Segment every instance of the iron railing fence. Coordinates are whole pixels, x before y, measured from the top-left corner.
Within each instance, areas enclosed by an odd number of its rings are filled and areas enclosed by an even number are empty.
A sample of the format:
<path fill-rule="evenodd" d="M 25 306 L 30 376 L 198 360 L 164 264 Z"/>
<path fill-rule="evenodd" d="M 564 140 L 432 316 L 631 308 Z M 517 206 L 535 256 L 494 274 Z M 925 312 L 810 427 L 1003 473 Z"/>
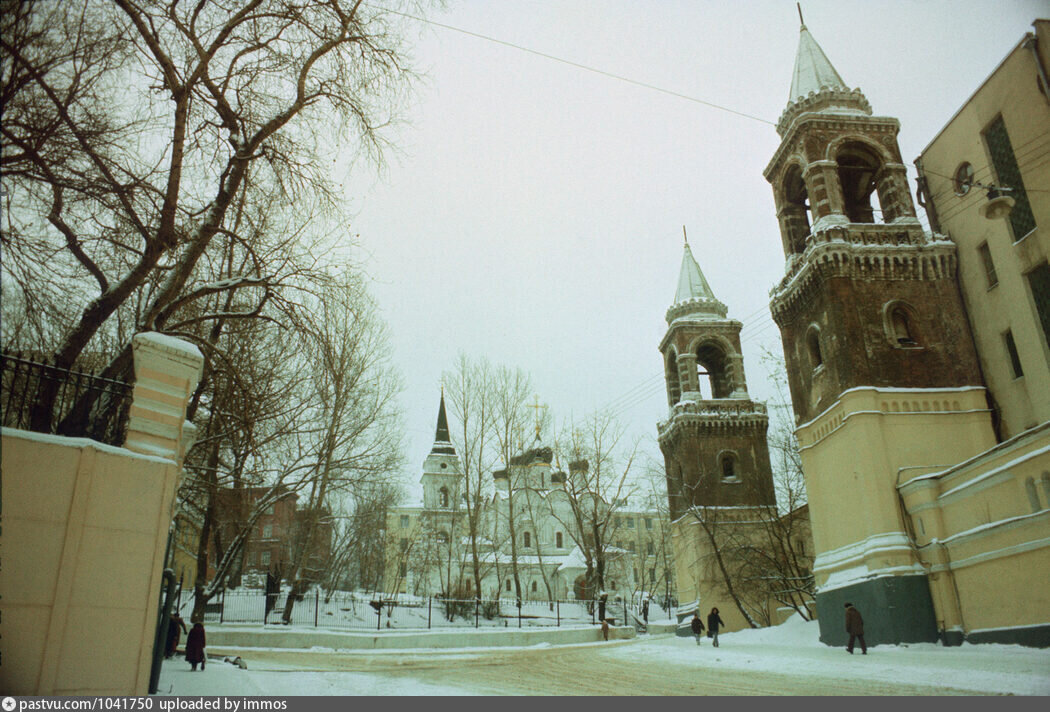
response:
<path fill-rule="evenodd" d="M 372 599 L 365 595 L 341 592 L 328 596 L 316 590 L 301 597 L 293 606 L 290 625 L 331 629 L 382 630 L 408 630 L 474 627 L 556 627 L 597 623 L 598 602 L 588 600 L 522 601 L 520 607 L 515 599 L 454 599 L 434 596 L 426 598 Z M 205 606 L 205 623 L 281 625 L 288 593 L 266 595 L 263 591 L 228 590 Z M 606 616 L 619 624 L 624 617 L 623 602 L 608 603 Z"/>
<path fill-rule="evenodd" d="M 125 439 L 133 389 L 131 384 L 90 373 L 59 368 L 34 355 L 27 355 L 22 352 L 5 352 L 0 355 L 0 408 L 3 426 L 75 437 L 87 437 L 107 444 L 122 446 Z M 49 409 L 45 404 L 54 397 Z"/>

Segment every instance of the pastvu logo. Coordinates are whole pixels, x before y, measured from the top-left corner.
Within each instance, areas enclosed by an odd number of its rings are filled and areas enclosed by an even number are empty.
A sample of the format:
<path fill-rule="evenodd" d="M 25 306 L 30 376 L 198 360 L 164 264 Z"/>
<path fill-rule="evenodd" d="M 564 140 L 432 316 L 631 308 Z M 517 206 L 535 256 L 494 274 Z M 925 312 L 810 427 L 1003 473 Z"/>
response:
<path fill-rule="evenodd" d="M 0 704 L 5 712 L 11 712 L 15 709 L 16 705 L 16 700 L 12 697 L 4 697 Z"/>

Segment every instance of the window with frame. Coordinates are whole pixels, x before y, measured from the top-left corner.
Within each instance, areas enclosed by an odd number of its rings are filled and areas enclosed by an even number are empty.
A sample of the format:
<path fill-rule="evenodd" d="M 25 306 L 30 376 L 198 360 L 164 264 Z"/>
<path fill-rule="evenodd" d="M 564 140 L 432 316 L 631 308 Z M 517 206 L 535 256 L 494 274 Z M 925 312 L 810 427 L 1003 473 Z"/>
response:
<path fill-rule="evenodd" d="M 400 528 L 408 528 L 410 524 L 410 519 L 408 515 L 400 515 Z"/>
<path fill-rule="evenodd" d="M 262 566 L 269 566 L 271 559 L 271 551 L 262 551 L 260 557 L 260 562 Z"/>
<path fill-rule="evenodd" d="M 987 284 L 987 288 L 990 289 L 998 284 L 998 280 L 996 271 L 992 257 L 987 243 L 985 242 L 978 246 L 978 254 L 981 260 L 986 276 Z"/>
<path fill-rule="evenodd" d="M 265 524 L 262 529 L 262 537 L 265 539 L 272 538 L 273 534 L 273 524 Z"/>
<path fill-rule="evenodd" d="M 561 531 L 555 533 L 555 546 L 558 548 L 563 548 L 563 535 Z"/>
<path fill-rule="evenodd" d="M 1003 335 L 1004 341 L 1011 364 L 1014 378 L 1020 378 L 1024 376 L 1022 365 L 1019 356 L 1014 338 L 1011 330 L 1007 330 Z"/>
<path fill-rule="evenodd" d="M 645 518 L 644 520 L 645 528 L 648 530 L 652 530 L 652 527 L 653 523 L 652 518 Z"/>
<path fill-rule="evenodd" d="M 635 527 L 635 522 L 633 517 L 629 517 L 628 519 L 627 517 L 627 528 L 630 529 L 634 529 Z"/>
<path fill-rule="evenodd" d="M 511 579 L 507 579 L 505 585 L 505 590 L 509 593 L 512 589 L 512 581 Z"/>
<path fill-rule="evenodd" d="M 523 532 L 523 547 L 527 548 L 531 548 L 531 536 L 530 532 Z"/>
<path fill-rule="evenodd" d="M 823 366 L 823 358 L 819 336 L 819 330 L 814 326 L 808 330 L 805 341 L 812 369 L 815 371 Z"/>
<path fill-rule="evenodd" d="M 531 584 L 531 592 L 535 594 L 538 590 L 538 586 L 537 581 L 533 580 Z"/>
<path fill-rule="evenodd" d="M 1014 199 L 1015 203 L 1009 215 L 1008 221 L 1013 233 L 1014 241 L 1018 241 L 1035 229 L 1036 225 L 1013 148 L 1002 116 L 998 116 L 985 130 L 984 137 L 1000 188 L 1009 188 L 1007 195 Z"/>
<path fill-rule="evenodd" d="M 648 543 L 647 541 L 647 554 L 649 555 L 653 555 L 655 550 L 653 542 L 649 541 Z"/>
<path fill-rule="evenodd" d="M 1050 264 L 1044 262 L 1026 275 L 1029 286 L 1046 342 L 1050 347 Z"/>
<path fill-rule="evenodd" d="M 737 469 L 736 456 L 732 453 L 724 453 L 721 457 L 721 462 L 722 480 L 726 482 L 733 482 L 739 479 Z"/>

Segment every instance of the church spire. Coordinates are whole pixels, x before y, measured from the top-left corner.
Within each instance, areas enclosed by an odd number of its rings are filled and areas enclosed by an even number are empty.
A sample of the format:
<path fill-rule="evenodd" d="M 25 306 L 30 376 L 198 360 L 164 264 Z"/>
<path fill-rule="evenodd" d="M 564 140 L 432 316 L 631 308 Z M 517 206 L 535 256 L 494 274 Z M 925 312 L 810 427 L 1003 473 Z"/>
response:
<path fill-rule="evenodd" d="M 795 119 L 806 113 L 816 113 L 859 116 L 872 114 L 870 105 L 860 89 L 850 89 L 811 34 L 804 23 L 799 8 L 800 20 L 800 37 L 793 71 L 788 103 L 777 125 L 777 131 L 783 137 Z"/>
<path fill-rule="evenodd" d="M 434 443 L 431 452 L 433 454 L 455 454 L 455 450 L 451 443 L 447 419 L 443 392 L 442 388 Z"/>
<path fill-rule="evenodd" d="M 794 102 L 824 88 L 847 91 L 850 90 L 803 23 L 800 28 L 800 38 L 792 78 L 789 101 Z"/>
<path fill-rule="evenodd" d="M 687 239 L 684 244 L 684 250 L 674 302 L 667 314 L 668 323 L 679 317 L 688 316 L 695 318 L 725 318 L 727 311 L 726 306 L 718 301 L 693 255 Z"/>

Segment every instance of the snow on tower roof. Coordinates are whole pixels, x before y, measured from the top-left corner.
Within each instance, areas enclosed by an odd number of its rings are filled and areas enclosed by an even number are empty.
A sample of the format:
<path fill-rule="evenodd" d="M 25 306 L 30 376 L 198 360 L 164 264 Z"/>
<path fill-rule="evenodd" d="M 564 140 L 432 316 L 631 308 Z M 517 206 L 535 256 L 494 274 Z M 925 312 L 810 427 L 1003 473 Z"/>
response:
<path fill-rule="evenodd" d="M 674 303 L 667 312 L 668 323 L 679 317 L 688 316 L 698 318 L 725 318 L 727 311 L 726 306 L 716 298 L 692 253 L 689 245 L 686 241 Z"/>
<path fill-rule="evenodd" d="M 818 44 L 803 23 L 800 32 L 800 39 L 792 79 L 789 102 L 793 102 L 813 92 L 818 92 L 823 87 L 848 91 L 849 89 Z"/>
<path fill-rule="evenodd" d="M 451 443 L 449 430 L 447 422 L 445 404 L 442 389 L 434 443 L 431 454 L 445 454 L 456 455 L 455 450 Z"/>

